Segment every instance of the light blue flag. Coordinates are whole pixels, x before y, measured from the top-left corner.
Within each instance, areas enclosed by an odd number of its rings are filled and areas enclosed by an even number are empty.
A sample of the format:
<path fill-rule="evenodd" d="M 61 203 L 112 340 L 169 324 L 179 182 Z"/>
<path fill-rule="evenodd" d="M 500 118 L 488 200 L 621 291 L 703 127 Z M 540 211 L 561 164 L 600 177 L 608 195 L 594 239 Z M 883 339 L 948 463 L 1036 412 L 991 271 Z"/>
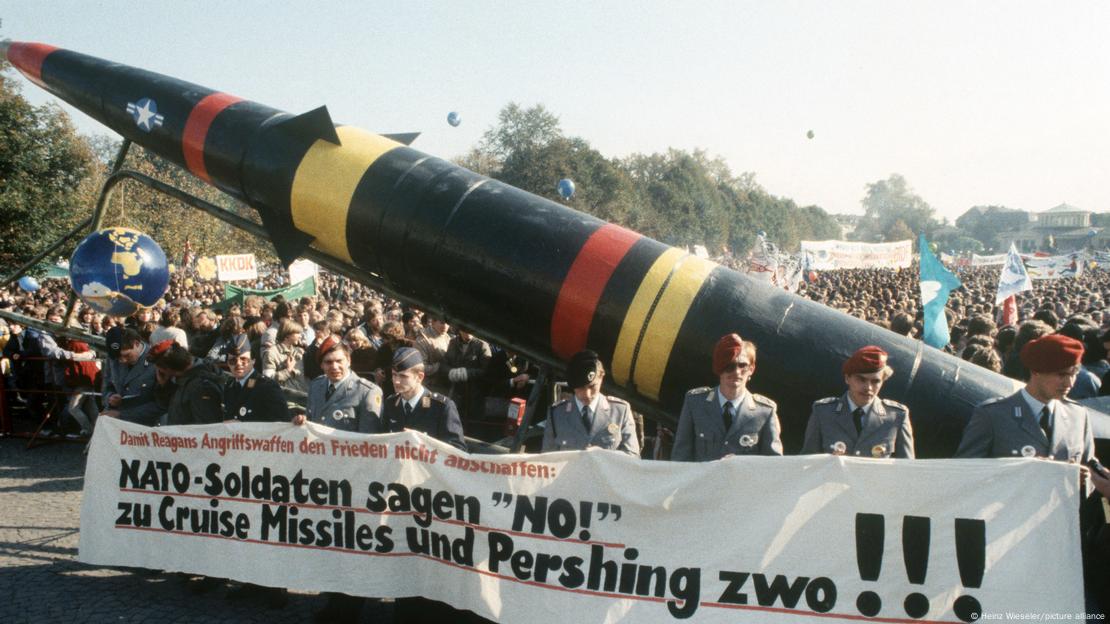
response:
<path fill-rule="evenodd" d="M 920 281 L 921 298 L 924 310 L 924 329 L 922 338 L 925 343 L 941 350 L 949 343 L 950 337 L 948 325 L 944 310 L 951 291 L 961 286 L 959 279 L 945 268 L 929 247 L 924 234 L 919 237 Z"/>

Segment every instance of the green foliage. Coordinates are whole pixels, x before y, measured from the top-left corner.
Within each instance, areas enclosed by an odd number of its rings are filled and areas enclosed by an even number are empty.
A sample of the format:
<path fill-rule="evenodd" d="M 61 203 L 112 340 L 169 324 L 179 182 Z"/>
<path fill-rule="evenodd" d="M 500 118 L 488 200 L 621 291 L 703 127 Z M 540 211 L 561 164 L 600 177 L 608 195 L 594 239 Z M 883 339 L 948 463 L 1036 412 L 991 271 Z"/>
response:
<path fill-rule="evenodd" d="M 903 176 L 899 174 L 892 174 L 885 180 L 881 180 L 867 185 L 867 193 L 861 202 L 865 210 L 865 214 L 855 232 L 855 239 L 868 242 L 905 240 L 915 238 L 917 233 L 923 232 L 929 237 L 940 224 L 935 217 L 935 211 L 924 199 L 912 192 Z"/>
<path fill-rule="evenodd" d="M 87 142 L 76 133 L 67 115 L 55 105 L 33 107 L 22 95 L 5 62 L 0 69 L 0 271 L 7 273 L 71 229 L 91 213 L 86 202 L 90 192 L 86 180 L 94 165 L 93 153 Z M 72 243 L 68 248 L 59 250 L 59 254 L 68 254 L 73 248 Z"/>
<path fill-rule="evenodd" d="M 704 243 L 715 254 L 725 245 L 740 253 L 754 245 L 756 232 L 762 228 L 784 249 L 796 249 L 800 240 L 839 238 L 840 229 L 831 216 L 815 205 L 799 209 L 791 200 L 774 197 L 756 183 L 754 173 L 733 174 L 721 158 L 711 158 L 703 151 L 688 152 L 670 149 L 665 153 L 635 154 L 619 160 L 605 158 L 583 138 L 565 136 L 556 117 L 541 105 L 525 108 L 512 102 L 499 113 L 497 125 L 487 130 L 480 145 L 456 160 L 460 165 L 558 202 L 556 181 L 567 176 L 576 182 L 577 192 L 567 205 L 679 247 Z"/>

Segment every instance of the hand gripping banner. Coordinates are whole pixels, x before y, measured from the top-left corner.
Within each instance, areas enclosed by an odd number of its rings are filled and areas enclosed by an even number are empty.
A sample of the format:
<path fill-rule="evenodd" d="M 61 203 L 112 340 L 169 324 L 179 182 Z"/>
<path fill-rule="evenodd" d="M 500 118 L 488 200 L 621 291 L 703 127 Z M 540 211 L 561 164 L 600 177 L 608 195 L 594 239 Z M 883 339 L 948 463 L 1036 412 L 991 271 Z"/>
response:
<path fill-rule="evenodd" d="M 887 622 L 966 622 L 1024 614 L 1082 614 L 1083 602 L 1078 523 L 1078 468 L 1036 459 L 907 461 L 821 456 L 731 458 L 704 464 L 651 462 L 603 450 L 535 455 L 473 456 L 414 432 L 367 436 L 316 426 L 256 423 L 151 429 L 105 417 L 98 422 L 87 467 L 82 508 L 79 560 L 90 564 L 165 569 L 307 591 L 335 591 L 370 597 L 428 596 L 503 622 L 736 622 L 882 621 Z"/>

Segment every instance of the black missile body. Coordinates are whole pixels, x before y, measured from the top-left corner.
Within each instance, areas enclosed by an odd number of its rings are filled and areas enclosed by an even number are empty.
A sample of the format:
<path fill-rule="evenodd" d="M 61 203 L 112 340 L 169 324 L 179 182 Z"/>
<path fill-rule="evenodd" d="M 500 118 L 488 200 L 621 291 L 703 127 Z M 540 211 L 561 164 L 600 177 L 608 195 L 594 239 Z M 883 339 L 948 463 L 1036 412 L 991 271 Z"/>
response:
<path fill-rule="evenodd" d="M 613 390 L 664 421 L 676 418 L 687 390 L 715 383 L 710 357 L 717 338 L 734 331 L 759 347 L 753 389 L 779 402 L 787 448 L 798 449 L 812 400 L 844 392 L 841 364 L 859 346 L 876 343 L 889 352 L 894 373 L 882 395 L 910 405 L 921 456 L 943 456 L 952 453 L 975 403 L 1014 392 L 1015 382 L 902 336 L 751 279 L 732 270 L 426 154 L 391 139 L 347 126 L 334 126 L 324 108 L 297 116 L 169 77 L 42 44 L 5 42 L 0 48 L 29 79 L 120 133 L 257 209 L 281 259 L 288 263 L 310 245 L 366 274 L 393 293 L 469 326 L 478 334 L 560 368 L 573 353 L 589 346 L 608 362 Z"/>

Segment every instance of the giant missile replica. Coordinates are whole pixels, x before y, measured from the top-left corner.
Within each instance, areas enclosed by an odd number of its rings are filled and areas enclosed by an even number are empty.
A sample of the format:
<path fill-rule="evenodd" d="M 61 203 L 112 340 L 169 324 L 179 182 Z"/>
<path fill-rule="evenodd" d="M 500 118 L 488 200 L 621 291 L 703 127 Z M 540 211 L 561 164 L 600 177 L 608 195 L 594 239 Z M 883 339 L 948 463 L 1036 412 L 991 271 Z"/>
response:
<path fill-rule="evenodd" d="M 944 456 L 952 453 L 975 403 L 1014 392 L 1011 380 L 874 325 L 750 279 L 730 269 L 421 152 L 389 137 L 333 123 L 325 107 L 297 115 L 159 74 L 43 44 L 4 41 L 0 49 L 25 77 L 117 132 L 256 209 L 280 258 L 288 264 L 311 246 L 403 299 L 467 325 L 480 335 L 560 369 L 573 353 L 588 347 L 598 351 L 609 367 L 608 388 L 664 422 L 677 418 L 686 391 L 716 382 L 711 370 L 712 348 L 720 336 L 734 331 L 759 347 L 752 388 L 779 402 L 787 450 L 798 449 L 812 400 L 844 392 L 841 362 L 860 346 L 877 343 L 889 352 L 894 373 L 882 393 L 911 407 L 920 456 Z"/>

